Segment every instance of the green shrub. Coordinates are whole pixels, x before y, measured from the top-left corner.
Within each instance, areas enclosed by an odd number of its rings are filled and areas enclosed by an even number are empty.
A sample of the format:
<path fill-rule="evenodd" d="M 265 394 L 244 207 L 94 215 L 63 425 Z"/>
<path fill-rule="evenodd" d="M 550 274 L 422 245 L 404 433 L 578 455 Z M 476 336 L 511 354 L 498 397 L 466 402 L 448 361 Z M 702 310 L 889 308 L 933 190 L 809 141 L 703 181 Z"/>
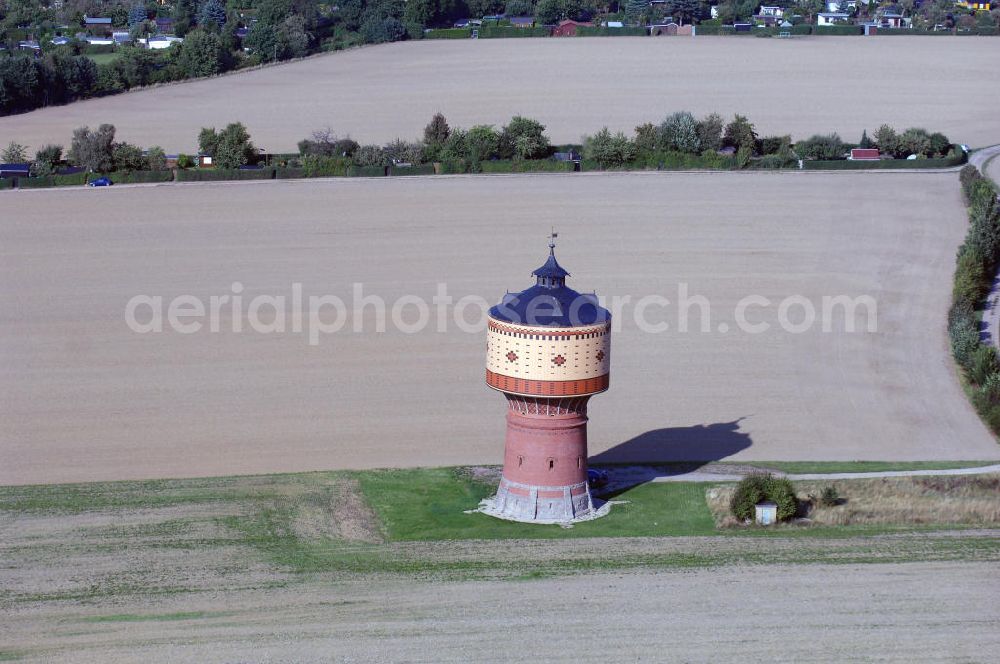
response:
<path fill-rule="evenodd" d="M 389 175 L 394 176 L 432 175 L 435 173 L 433 164 L 415 164 L 408 167 L 401 167 L 394 165 L 390 167 Z"/>
<path fill-rule="evenodd" d="M 968 371 L 972 364 L 972 360 L 976 350 L 980 344 L 979 321 L 972 303 L 956 301 L 952 306 L 949 312 L 948 331 L 953 355 L 957 364 L 964 370 Z"/>
<path fill-rule="evenodd" d="M 836 132 L 828 135 L 816 135 L 795 144 L 795 150 L 801 158 L 819 160 L 836 160 L 846 158 L 847 147 Z"/>
<path fill-rule="evenodd" d="M 798 505 L 793 486 L 787 478 L 778 478 L 771 475 L 754 473 L 746 476 L 738 484 L 730 502 L 730 510 L 735 517 L 741 520 L 752 520 L 755 516 L 755 507 L 760 501 L 769 500 L 777 504 L 777 520 L 786 520 L 795 515 Z"/>
<path fill-rule="evenodd" d="M 351 177 L 384 177 L 386 174 L 386 167 L 382 166 L 359 166 L 351 165 L 347 171 L 347 175 Z"/>
<path fill-rule="evenodd" d="M 13 187 L 13 178 L 0 178 L 0 189 L 7 189 Z"/>
<path fill-rule="evenodd" d="M 114 184 L 135 183 L 169 182 L 173 180 L 173 173 L 170 171 L 116 171 L 105 175 L 111 179 Z"/>
<path fill-rule="evenodd" d="M 615 36 L 647 36 L 647 32 L 645 28 L 639 27 L 608 28 L 601 26 L 577 26 L 576 34 L 578 37 Z M 699 33 L 702 31 L 699 26 Z"/>
<path fill-rule="evenodd" d="M 467 39 L 471 37 L 471 29 L 465 28 L 450 28 L 446 29 L 435 29 L 424 33 L 424 39 Z"/>
<path fill-rule="evenodd" d="M 517 28 L 509 26 L 502 26 L 498 27 L 490 26 L 483 26 L 478 29 L 479 38 L 517 38 L 546 37 L 550 36 L 551 32 L 549 28 L 540 27 L 526 28 Z"/>
<path fill-rule="evenodd" d="M 179 170 L 177 176 L 177 181 L 215 181 L 238 180 L 255 180 L 272 179 L 275 173 L 274 169 L 265 168 L 263 169 L 213 169 Z"/>
<path fill-rule="evenodd" d="M 819 504 L 827 507 L 839 505 L 840 501 L 839 493 L 835 487 L 831 485 L 824 488 L 821 493 L 819 500 Z"/>
<path fill-rule="evenodd" d="M 968 376 L 971 382 L 976 385 L 983 385 L 991 375 L 995 374 L 1000 368 L 998 362 L 996 348 L 991 345 L 980 344 L 973 354 L 971 361 L 971 365 Z"/>
<path fill-rule="evenodd" d="M 480 166 L 483 173 L 518 173 L 541 172 L 573 172 L 576 166 L 571 162 L 561 162 L 551 159 L 541 159 L 539 160 L 497 160 L 481 162 Z"/>
<path fill-rule="evenodd" d="M 88 180 L 88 174 L 83 172 L 65 175 L 53 175 L 40 177 L 24 178 L 18 178 L 17 184 L 18 188 L 44 188 L 58 186 L 78 186 L 86 184 Z"/>
<path fill-rule="evenodd" d="M 967 156 L 962 149 L 952 150 L 951 156 L 942 158 L 922 159 L 909 160 L 905 159 L 855 160 L 807 160 L 803 162 L 803 169 L 810 170 L 862 170 L 895 169 L 949 168 L 965 163 Z"/>
<path fill-rule="evenodd" d="M 964 199 L 967 206 L 971 198 L 971 193 L 973 184 L 983 179 L 983 177 L 977 168 L 971 164 L 967 164 L 960 170 L 960 181 Z"/>
<path fill-rule="evenodd" d="M 861 35 L 865 32 L 863 26 L 857 25 L 836 25 L 832 26 L 814 26 L 811 34 L 820 35 L 834 36 L 857 35 Z"/>

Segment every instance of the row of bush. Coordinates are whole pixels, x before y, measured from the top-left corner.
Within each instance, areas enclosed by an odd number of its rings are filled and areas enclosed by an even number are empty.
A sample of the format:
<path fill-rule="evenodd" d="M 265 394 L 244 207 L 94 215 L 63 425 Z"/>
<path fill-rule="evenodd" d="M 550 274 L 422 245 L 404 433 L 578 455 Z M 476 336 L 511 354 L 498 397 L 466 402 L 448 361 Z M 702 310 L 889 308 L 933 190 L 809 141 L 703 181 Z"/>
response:
<path fill-rule="evenodd" d="M 963 197 L 968 209 L 970 225 L 965 239 L 958 251 L 954 276 L 952 305 L 949 313 L 948 328 L 953 355 L 969 385 L 973 404 L 984 420 L 994 433 L 1000 433 L 1000 364 L 996 349 L 992 344 L 983 342 L 980 332 L 981 310 L 983 300 L 989 291 L 1000 260 L 1000 206 L 997 199 L 997 187 L 971 164 L 962 169 L 960 176 Z"/>
<path fill-rule="evenodd" d="M 963 164 L 967 159 L 967 155 L 958 145 L 953 145 L 949 156 L 936 158 L 900 159 L 866 160 L 804 160 L 802 166 L 804 170 L 851 170 L 949 168 Z"/>

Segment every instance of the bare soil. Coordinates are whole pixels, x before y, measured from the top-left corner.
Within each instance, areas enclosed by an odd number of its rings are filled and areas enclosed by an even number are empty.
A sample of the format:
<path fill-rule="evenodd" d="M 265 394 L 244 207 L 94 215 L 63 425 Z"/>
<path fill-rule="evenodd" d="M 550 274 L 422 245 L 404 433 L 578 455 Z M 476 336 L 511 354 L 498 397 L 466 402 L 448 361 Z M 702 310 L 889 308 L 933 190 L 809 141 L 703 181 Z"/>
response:
<path fill-rule="evenodd" d="M 304 296 L 334 294 L 351 305 L 353 283 L 391 305 L 405 293 L 431 300 L 441 282 L 453 298 L 475 295 L 490 303 L 530 284 L 529 272 L 543 261 L 550 226 L 560 230 L 559 256 L 576 288 L 609 297 L 663 295 L 673 304 L 647 308 L 646 319 L 671 326 L 665 334 L 640 332 L 630 304 L 616 318 L 611 390 L 591 401 L 590 445 L 595 461 L 744 460 L 891 460 L 996 459 L 1000 450 L 969 405 L 955 377 L 945 330 L 955 252 L 968 226 L 954 174 L 799 174 L 621 174 L 333 180 L 7 192 L 0 201 L 0 484 L 226 475 L 345 468 L 497 464 L 502 456 L 505 403 L 483 384 L 483 333 L 463 333 L 447 311 L 445 332 L 438 332 L 435 308 L 426 331 L 409 335 L 393 328 L 376 333 L 373 305 L 312 347 L 305 332 L 261 333 L 232 331 L 232 318 L 224 313 L 220 332 L 134 334 L 124 323 L 125 305 L 134 295 L 193 296 L 231 295 L 234 281 L 243 285 L 244 308 L 256 294 L 283 295 L 290 310 L 293 282 L 302 283 Z M 778 324 L 777 304 L 790 295 L 804 295 L 819 310 L 823 295 L 873 296 L 878 304 L 878 332 L 845 332 L 842 314 L 829 332 L 785 333 Z M 677 332 L 679 283 L 711 302 L 710 330 L 702 334 L 697 306 L 687 332 Z M 772 327 L 763 335 L 738 332 L 734 317 L 737 301 L 755 293 L 771 299 L 771 307 L 752 307 L 747 317 Z"/>
<path fill-rule="evenodd" d="M 120 139 L 146 146 L 159 144 L 169 152 L 195 152 L 199 128 L 243 121 L 259 146 L 273 152 L 295 151 L 297 141 L 326 126 L 363 142 L 385 143 L 397 137 L 416 139 L 434 112 L 442 111 L 453 125 L 503 124 L 515 113 L 539 118 L 557 143 L 574 142 L 606 125 L 629 132 L 640 123 L 661 121 L 666 114 L 678 110 L 749 115 L 762 135 L 791 133 L 797 138 L 836 131 L 850 141 L 886 122 L 901 128 L 919 125 L 975 147 L 998 142 L 1000 122 L 993 111 L 1000 103 L 994 40 L 987 38 L 908 37 L 904 38 L 810 37 L 767 39 L 700 37 L 674 38 L 507 39 L 409 42 L 365 48 L 218 78 L 178 84 L 0 118 L 0 138 L 14 139 L 34 150 L 47 143 L 67 145 L 75 127 L 109 122 L 117 126 Z"/>

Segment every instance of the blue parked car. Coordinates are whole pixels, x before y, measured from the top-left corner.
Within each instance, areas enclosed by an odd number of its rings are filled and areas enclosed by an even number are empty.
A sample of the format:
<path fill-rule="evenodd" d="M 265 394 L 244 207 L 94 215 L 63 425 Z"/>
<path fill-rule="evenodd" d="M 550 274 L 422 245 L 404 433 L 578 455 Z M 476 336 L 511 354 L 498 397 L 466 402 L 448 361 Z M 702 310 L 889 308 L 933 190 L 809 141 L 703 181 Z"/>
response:
<path fill-rule="evenodd" d="M 591 468 L 587 471 L 588 482 L 592 488 L 600 488 L 607 485 L 610 479 L 608 472 L 603 470 Z"/>
<path fill-rule="evenodd" d="M 99 187 L 112 186 L 114 183 L 110 178 L 106 177 L 102 177 L 91 181 L 86 184 L 91 187 Z"/>

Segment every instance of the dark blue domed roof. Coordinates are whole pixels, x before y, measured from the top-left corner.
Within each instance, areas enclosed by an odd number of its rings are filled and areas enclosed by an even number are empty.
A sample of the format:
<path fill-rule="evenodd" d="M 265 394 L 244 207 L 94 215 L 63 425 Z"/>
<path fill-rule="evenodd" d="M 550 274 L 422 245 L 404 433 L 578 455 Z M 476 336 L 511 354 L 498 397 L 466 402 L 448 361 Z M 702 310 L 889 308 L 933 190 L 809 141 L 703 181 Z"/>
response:
<path fill-rule="evenodd" d="M 594 325 L 610 320 L 610 313 L 599 305 L 596 294 L 581 294 L 565 285 L 565 278 L 570 274 L 558 264 L 554 255 L 554 244 L 550 243 L 550 254 L 545 264 L 531 273 L 536 279 L 536 284 L 518 293 L 506 293 L 499 304 L 490 309 L 489 315 L 496 320 L 522 325 L 565 328 Z"/>

